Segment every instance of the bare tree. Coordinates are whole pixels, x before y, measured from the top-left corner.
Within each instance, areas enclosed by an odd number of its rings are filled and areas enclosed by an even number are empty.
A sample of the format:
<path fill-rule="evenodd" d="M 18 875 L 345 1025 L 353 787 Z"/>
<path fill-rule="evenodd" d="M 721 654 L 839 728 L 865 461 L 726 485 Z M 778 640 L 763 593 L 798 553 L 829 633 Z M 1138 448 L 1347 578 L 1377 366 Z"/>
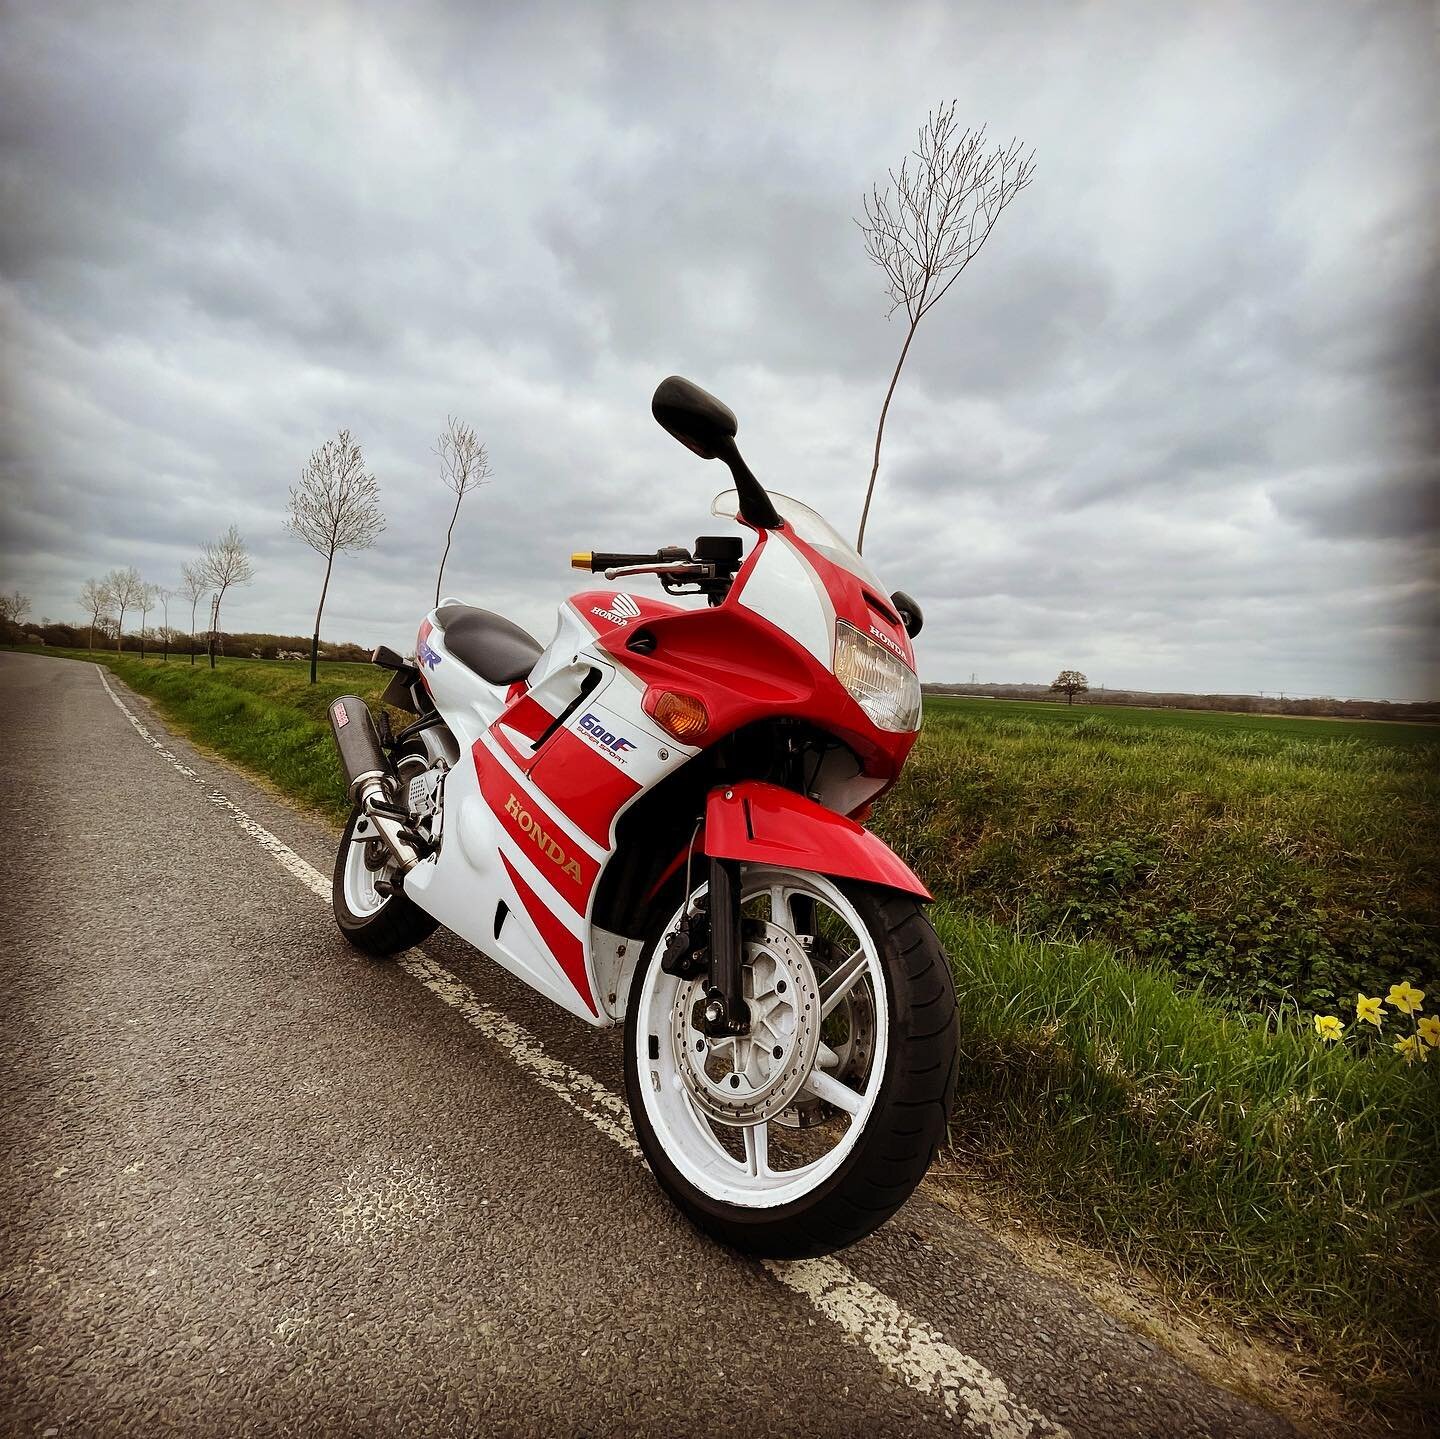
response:
<path fill-rule="evenodd" d="M 892 313 L 903 308 L 910 323 L 879 416 L 871 472 L 857 539 L 857 551 L 862 549 L 877 476 L 885 422 L 898 379 L 921 319 L 942 299 L 962 271 L 979 252 L 1004 209 L 1033 178 L 1034 152 L 1027 154 L 1017 139 L 987 148 L 986 127 L 960 129 L 955 118 L 956 101 L 932 110 L 918 133 L 917 147 L 903 162 L 882 193 L 877 185 L 864 200 L 865 219 L 860 223 L 868 256 L 885 272 Z"/>
<path fill-rule="evenodd" d="M 102 617 L 110 608 L 113 598 L 104 582 L 91 578 L 84 583 L 80 596 L 82 608 L 89 616 L 88 650 L 93 653 L 94 636 L 95 630 L 100 623 Z"/>
<path fill-rule="evenodd" d="M 193 667 L 196 657 L 196 649 L 194 639 L 196 628 L 196 612 L 199 600 L 211 588 L 203 559 L 193 564 L 182 564 L 181 577 L 178 593 L 191 603 L 190 644 L 190 661 Z"/>
<path fill-rule="evenodd" d="M 1063 693 L 1067 696 L 1067 704 L 1072 705 L 1076 694 L 1088 692 L 1089 687 L 1086 676 L 1081 672 L 1066 669 L 1062 671 L 1049 687 L 1052 692 Z"/>
<path fill-rule="evenodd" d="M 0 623 L 6 627 L 13 626 L 18 630 L 23 624 L 31 609 L 31 600 L 17 588 L 9 594 L 0 594 Z"/>
<path fill-rule="evenodd" d="M 254 577 L 254 568 L 245 543 L 236 526 L 232 524 L 216 541 L 206 544 L 203 551 L 202 571 L 207 587 L 215 591 L 212 601 L 208 650 L 211 669 L 216 668 L 216 645 L 219 622 L 220 605 L 226 592 L 230 587 L 248 584 Z"/>
<path fill-rule="evenodd" d="M 480 442 L 473 428 L 452 416 L 447 416 L 447 427 L 438 440 L 434 450 L 440 461 L 441 479 L 456 497 L 437 576 L 435 604 L 439 604 L 445 564 L 448 556 L 461 503 L 466 493 L 489 481 L 493 475 L 485 445 Z"/>
<path fill-rule="evenodd" d="M 137 603 L 142 615 L 140 631 L 140 658 L 143 662 L 145 656 L 146 622 L 149 612 L 155 605 L 157 601 L 157 587 L 153 584 L 142 582 Z"/>
<path fill-rule="evenodd" d="M 335 556 L 338 552 L 366 550 L 385 527 L 385 519 L 378 502 L 379 486 L 373 475 L 366 471 L 360 446 L 345 428 L 312 453 L 298 484 L 290 489 L 288 528 L 327 561 L 312 639 L 310 662 L 310 683 L 316 683 L 320 624 Z"/>
<path fill-rule="evenodd" d="M 162 619 L 161 634 L 163 645 L 162 662 L 168 662 L 168 652 L 170 640 L 170 628 L 168 622 L 168 603 L 174 592 L 166 587 L 157 585 L 153 587 L 155 598 L 162 608 Z"/>
<path fill-rule="evenodd" d="M 117 609 L 116 649 L 118 654 L 123 650 L 123 620 L 126 610 L 136 607 L 141 597 L 143 583 L 139 572 L 131 565 L 123 570 L 111 570 L 103 582 L 110 595 L 112 605 Z"/>

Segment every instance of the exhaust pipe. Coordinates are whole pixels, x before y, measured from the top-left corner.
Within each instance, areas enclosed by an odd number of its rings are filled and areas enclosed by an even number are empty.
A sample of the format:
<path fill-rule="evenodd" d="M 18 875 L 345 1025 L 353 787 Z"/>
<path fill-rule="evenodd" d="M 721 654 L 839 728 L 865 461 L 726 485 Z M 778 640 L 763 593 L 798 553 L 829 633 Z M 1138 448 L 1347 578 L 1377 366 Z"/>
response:
<path fill-rule="evenodd" d="M 408 871 L 419 862 L 419 856 L 404 835 L 402 826 L 395 817 L 384 782 L 390 772 L 384 756 L 374 722 L 366 703 L 356 695 L 344 695 L 333 701 L 329 708 L 332 732 L 346 778 L 349 797 L 365 816 L 403 871 Z"/>

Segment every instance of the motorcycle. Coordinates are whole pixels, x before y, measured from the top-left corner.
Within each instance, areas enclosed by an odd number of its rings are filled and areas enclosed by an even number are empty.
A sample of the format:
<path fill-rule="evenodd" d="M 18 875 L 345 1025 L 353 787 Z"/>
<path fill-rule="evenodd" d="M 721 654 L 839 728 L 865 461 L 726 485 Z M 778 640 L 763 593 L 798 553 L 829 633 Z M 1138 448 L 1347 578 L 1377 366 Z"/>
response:
<path fill-rule="evenodd" d="M 504 617 L 446 598 L 421 623 L 412 659 L 381 646 L 372 660 L 392 672 L 383 703 L 416 718 L 397 732 L 353 694 L 332 703 L 330 721 L 354 807 L 337 851 L 332 902 L 341 933 L 360 950 L 383 957 L 417 944 L 443 924 L 569 1013 L 596 1027 L 624 1024 L 625 1088 L 637 1138 L 658 1182 L 698 1227 L 739 1250 L 783 1258 L 831 1252 L 869 1233 L 906 1202 L 945 1137 L 957 1070 L 957 1010 L 948 960 L 921 906 L 931 895 L 909 867 L 861 822 L 897 777 L 921 727 L 921 698 L 911 642 L 923 625 L 920 606 L 904 592 L 887 593 L 859 553 L 810 507 L 763 487 L 738 453 L 734 412 L 691 382 L 672 375 L 656 389 L 651 410 L 664 429 L 702 458 L 723 460 L 734 480 L 710 511 L 743 531 L 644 553 L 576 553 L 571 564 L 610 582 L 569 598 L 547 647 Z M 676 602 L 630 592 L 638 577 L 652 575 Z"/>

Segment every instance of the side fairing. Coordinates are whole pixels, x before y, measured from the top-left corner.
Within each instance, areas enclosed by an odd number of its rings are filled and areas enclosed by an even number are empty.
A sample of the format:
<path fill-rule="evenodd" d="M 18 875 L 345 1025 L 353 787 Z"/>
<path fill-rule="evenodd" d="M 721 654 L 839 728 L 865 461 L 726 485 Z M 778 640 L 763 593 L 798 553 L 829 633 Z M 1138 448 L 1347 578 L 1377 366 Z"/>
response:
<path fill-rule="evenodd" d="M 436 662 L 422 670 L 437 704 L 462 744 L 462 759 L 445 783 L 444 841 L 438 858 L 422 863 L 407 880 L 407 891 L 426 909 L 564 1008 L 595 1025 L 613 1022 L 619 1012 L 608 988 L 597 980 L 591 921 L 600 876 L 614 850 L 616 820 L 636 798 L 697 752 L 661 734 L 641 708 L 643 688 L 601 649 L 577 599 L 561 608 L 555 636 L 532 670 L 529 687 L 503 692 L 484 683 L 445 652 L 442 635 L 431 648 Z"/>

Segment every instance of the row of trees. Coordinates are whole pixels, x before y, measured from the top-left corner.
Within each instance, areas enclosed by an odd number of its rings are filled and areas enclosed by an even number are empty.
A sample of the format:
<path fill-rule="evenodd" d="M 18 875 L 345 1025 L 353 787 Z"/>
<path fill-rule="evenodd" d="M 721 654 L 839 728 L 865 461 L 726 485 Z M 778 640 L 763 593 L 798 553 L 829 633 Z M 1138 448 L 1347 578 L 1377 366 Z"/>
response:
<path fill-rule="evenodd" d="M 205 545 L 198 560 L 182 565 L 178 585 L 169 587 L 147 582 L 134 566 L 112 570 L 103 577 L 87 579 L 80 592 L 80 604 L 88 619 L 88 648 L 93 651 L 96 631 L 107 637 L 113 625 L 117 653 L 122 648 L 126 613 L 140 613 L 140 657 L 144 659 L 148 615 L 159 606 L 163 616 L 160 633 L 164 657 L 167 661 L 173 632 L 168 621 L 168 603 L 176 597 L 190 602 L 189 650 L 192 666 L 196 658 L 197 613 L 200 601 L 209 596 L 208 652 L 210 665 L 215 668 L 221 604 L 229 589 L 252 582 L 255 571 L 245 541 L 233 524 L 218 539 Z"/>
<path fill-rule="evenodd" d="M 211 667 L 215 667 L 223 599 L 230 589 L 251 583 L 256 572 L 244 540 L 233 524 L 219 539 L 205 546 L 198 560 L 182 565 L 178 583 L 172 587 L 149 583 L 133 565 L 84 582 L 79 599 L 88 621 L 87 647 L 93 652 L 97 630 L 106 639 L 113 633 L 117 652 L 123 647 L 125 615 L 140 614 L 139 651 L 144 659 L 149 614 L 159 606 L 164 617 L 159 632 L 163 656 L 167 661 L 173 632 L 168 619 L 168 602 L 177 598 L 190 604 L 189 654 L 195 664 L 198 608 L 202 599 L 209 598 L 207 650 Z M 310 681 L 317 680 L 320 628 L 336 556 L 370 548 L 387 524 L 379 500 L 379 484 L 366 465 L 361 447 L 347 428 L 343 430 L 312 452 L 289 496 L 286 528 L 324 559 L 325 566 L 310 647 Z M 472 428 L 451 415 L 435 446 L 443 484 L 456 496 L 437 573 L 435 596 L 437 603 L 463 497 L 493 477 L 486 448 Z M 0 623 L 10 630 L 20 625 L 31 604 L 17 589 L 13 596 L 0 596 Z"/>
<path fill-rule="evenodd" d="M 316 682 L 322 615 L 337 554 L 369 549 L 387 524 L 379 500 L 379 483 L 367 469 L 361 448 L 348 429 L 344 429 L 312 453 L 289 497 L 286 528 L 324 559 L 325 567 L 311 642 L 310 682 Z M 435 601 L 439 605 L 444 569 L 463 497 L 492 477 L 487 451 L 472 427 L 451 416 L 435 447 L 443 483 L 456 497 L 437 574 Z"/>

